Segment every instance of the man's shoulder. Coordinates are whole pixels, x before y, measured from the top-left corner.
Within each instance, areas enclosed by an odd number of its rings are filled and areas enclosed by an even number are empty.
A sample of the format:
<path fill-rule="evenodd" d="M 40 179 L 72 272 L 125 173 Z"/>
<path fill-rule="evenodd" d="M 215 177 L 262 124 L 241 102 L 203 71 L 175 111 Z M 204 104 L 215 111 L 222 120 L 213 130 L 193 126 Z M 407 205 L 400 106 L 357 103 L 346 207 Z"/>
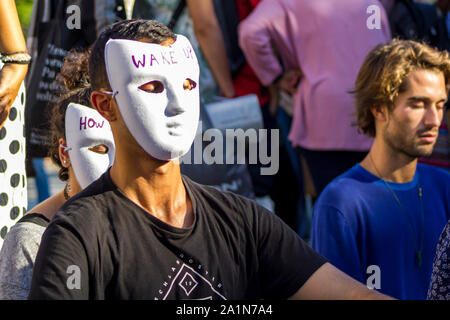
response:
<path fill-rule="evenodd" d="M 222 202 L 226 205 L 233 206 L 237 204 L 242 205 L 253 205 L 254 201 L 241 195 L 228 191 L 224 191 L 214 186 L 206 185 L 198 183 L 194 181 L 187 176 L 183 175 L 183 182 L 187 183 L 188 187 L 195 197 L 199 197 L 203 200 L 215 202 Z"/>
<path fill-rule="evenodd" d="M 449 201 L 450 197 L 450 173 L 440 168 L 435 167 L 430 165 L 418 163 L 418 180 L 420 185 L 427 194 L 429 189 L 434 191 L 428 194 L 432 194 L 436 198 L 440 198 L 445 201 Z"/>
<path fill-rule="evenodd" d="M 373 176 L 358 164 L 331 181 L 322 192 L 315 205 L 315 211 L 319 211 L 325 208 L 336 210 L 343 212 L 357 212 L 357 210 L 348 210 L 351 208 L 359 207 L 359 204 L 367 198 L 372 196 L 375 177 Z"/>
<path fill-rule="evenodd" d="M 450 185 L 450 173 L 447 171 L 441 168 L 436 167 L 431 165 L 420 163 L 419 163 L 417 168 L 420 176 L 419 178 L 422 179 L 426 177 L 430 178 L 434 181 L 438 181 L 445 184 Z"/>
<path fill-rule="evenodd" d="M 254 200 L 229 191 L 224 191 L 212 186 L 204 185 L 195 182 L 189 179 L 188 184 L 191 192 L 194 198 L 197 214 L 205 214 L 207 223 L 218 224 L 222 227 L 226 225 L 233 230 L 256 238 L 259 232 L 265 228 L 270 228 L 278 227 L 281 232 L 288 232 L 293 231 L 278 216 L 259 204 Z"/>
<path fill-rule="evenodd" d="M 322 193 L 322 195 L 345 197 L 345 198 L 352 197 L 352 193 L 355 189 L 361 191 L 361 187 L 370 183 L 374 180 L 372 176 L 364 169 L 358 164 L 353 167 L 331 181 L 326 187 Z"/>
<path fill-rule="evenodd" d="M 183 175 L 183 178 L 196 202 L 200 201 L 203 207 L 207 206 L 209 210 L 232 213 L 236 213 L 240 216 L 254 212 L 264 211 L 265 209 L 257 204 L 254 200 L 229 191 L 224 191 L 212 186 L 200 184 Z"/>

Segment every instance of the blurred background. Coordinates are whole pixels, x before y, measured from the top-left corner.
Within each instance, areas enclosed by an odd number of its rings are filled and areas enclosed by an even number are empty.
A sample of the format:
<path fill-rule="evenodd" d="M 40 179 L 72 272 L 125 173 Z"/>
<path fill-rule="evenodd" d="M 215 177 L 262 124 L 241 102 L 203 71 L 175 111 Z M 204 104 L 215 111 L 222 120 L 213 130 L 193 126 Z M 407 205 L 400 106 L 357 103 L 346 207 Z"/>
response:
<path fill-rule="evenodd" d="M 15 1 L 19 16 L 23 31 L 25 36 L 27 36 L 27 33 L 31 16 L 32 12 L 33 4 L 34 0 L 17 0 Z"/>

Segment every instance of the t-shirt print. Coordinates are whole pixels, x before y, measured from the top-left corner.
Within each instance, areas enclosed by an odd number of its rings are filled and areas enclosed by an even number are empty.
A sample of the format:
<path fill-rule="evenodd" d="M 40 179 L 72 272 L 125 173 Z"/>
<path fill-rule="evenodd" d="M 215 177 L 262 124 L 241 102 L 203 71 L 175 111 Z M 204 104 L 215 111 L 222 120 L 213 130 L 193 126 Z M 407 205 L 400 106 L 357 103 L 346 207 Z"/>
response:
<path fill-rule="evenodd" d="M 195 262 L 194 259 L 190 258 L 185 263 L 186 256 L 182 253 L 179 255 L 180 259 L 176 259 L 174 266 L 170 267 L 166 281 L 163 282 L 162 286 L 158 291 L 158 293 L 153 300 L 171 300 L 175 298 L 183 300 L 227 300 L 220 292 L 223 286 L 219 279 L 210 273 L 206 267 L 201 264 Z"/>

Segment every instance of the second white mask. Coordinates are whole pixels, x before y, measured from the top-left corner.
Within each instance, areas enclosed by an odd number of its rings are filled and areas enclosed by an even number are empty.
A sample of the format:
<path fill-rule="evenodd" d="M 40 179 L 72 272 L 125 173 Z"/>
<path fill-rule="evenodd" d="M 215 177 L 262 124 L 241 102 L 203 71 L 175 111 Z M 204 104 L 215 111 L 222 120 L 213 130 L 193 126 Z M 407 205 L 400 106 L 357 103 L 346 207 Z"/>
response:
<path fill-rule="evenodd" d="M 86 106 L 73 103 L 70 103 L 66 110 L 65 121 L 66 143 L 69 150 L 70 161 L 76 178 L 79 184 L 83 189 L 97 179 L 113 164 L 115 152 L 115 147 L 113 137 L 109 123 L 95 110 Z M 97 152 L 96 149 L 99 145 L 107 152 Z"/>

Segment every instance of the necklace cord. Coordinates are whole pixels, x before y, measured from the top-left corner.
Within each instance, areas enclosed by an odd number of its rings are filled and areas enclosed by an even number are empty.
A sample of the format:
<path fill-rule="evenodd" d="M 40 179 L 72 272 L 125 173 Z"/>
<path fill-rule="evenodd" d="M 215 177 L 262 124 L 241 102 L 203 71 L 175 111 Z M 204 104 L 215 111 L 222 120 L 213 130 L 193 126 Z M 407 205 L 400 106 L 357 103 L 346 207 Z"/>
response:
<path fill-rule="evenodd" d="M 412 224 L 408 215 L 406 211 L 398 198 L 396 194 L 390 187 L 388 183 L 383 179 L 374 162 L 370 154 L 369 153 L 369 158 L 375 170 L 379 177 L 387 188 L 391 193 L 398 204 L 400 208 L 408 223 L 409 228 L 413 238 L 414 246 L 416 248 L 416 236 L 414 232 Z M 422 254 L 424 235 L 424 215 L 422 195 L 422 189 L 419 185 L 419 181 L 418 176 L 416 186 L 418 192 L 418 196 L 420 201 L 421 213 L 421 227 L 419 247 L 416 252 L 417 262 L 420 268 L 422 264 Z"/>

